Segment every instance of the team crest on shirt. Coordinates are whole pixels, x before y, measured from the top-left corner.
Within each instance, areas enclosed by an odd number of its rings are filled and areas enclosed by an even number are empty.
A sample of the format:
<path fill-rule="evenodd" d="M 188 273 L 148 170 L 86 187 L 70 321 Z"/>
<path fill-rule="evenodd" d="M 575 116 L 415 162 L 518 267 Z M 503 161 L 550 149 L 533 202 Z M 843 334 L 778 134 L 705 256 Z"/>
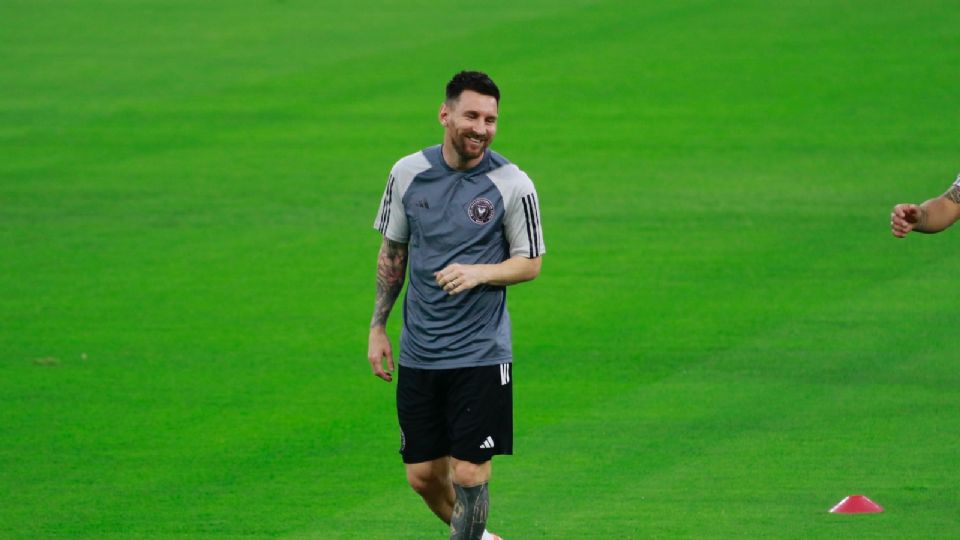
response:
<path fill-rule="evenodd" d="M 476 224 L 481 225 L 488 223 L 493 219 L 495 209 L 494 205 L 489 199 L 483 198 L 477 198 L 472 201 L 468 207 L 467 210 L 468 217 Z"/>

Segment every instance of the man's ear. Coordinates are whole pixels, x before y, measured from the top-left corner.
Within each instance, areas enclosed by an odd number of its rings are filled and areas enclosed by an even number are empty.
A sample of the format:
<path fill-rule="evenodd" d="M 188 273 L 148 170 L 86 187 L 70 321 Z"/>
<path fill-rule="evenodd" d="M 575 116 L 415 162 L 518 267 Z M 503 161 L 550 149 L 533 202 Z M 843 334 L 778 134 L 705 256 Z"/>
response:
<path fill-rule="evenodd" d="M 450 110 L 448 107 L 446 102 L 442 102 L 438 115 L 438 119 L 441 125 L 446 126 L 446 121 L 450 114 Z"/>

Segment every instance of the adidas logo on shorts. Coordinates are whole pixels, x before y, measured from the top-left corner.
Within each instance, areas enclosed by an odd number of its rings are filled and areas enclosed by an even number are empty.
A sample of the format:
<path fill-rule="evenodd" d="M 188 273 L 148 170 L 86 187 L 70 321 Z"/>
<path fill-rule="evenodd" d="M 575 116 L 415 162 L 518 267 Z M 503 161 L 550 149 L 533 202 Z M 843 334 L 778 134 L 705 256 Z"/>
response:
<path fill-rule="evenodd" d="M 484 442 L 480 445 L 480 448 L 486 449 L 490 449 L 494 447 L 494 440 L 489 435 Z"/>

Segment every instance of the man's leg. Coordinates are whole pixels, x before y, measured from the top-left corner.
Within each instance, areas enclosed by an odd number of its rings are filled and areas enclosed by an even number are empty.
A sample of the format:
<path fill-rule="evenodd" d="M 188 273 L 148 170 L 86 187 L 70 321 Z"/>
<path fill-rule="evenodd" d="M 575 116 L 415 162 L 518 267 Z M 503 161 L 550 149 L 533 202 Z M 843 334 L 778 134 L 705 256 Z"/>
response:
<path fill-rule="evenodd" d="M 488 482 L 491 476 L 492 462 L 488 461 L 478 464 L 451 458 L 451 462 L 453 473 L 453 487 L 456 494 L 456 498 L 450 523 L 451 527 L 451 540 L 481 540 L 484 534 L 489 508 Z"/>
<path fill-rule="evenodd" d="M 450 524 L 455 502 L 455 494 L 450 472 L 450 458 L 443 457 L 430 461 L 405 465 L 408 483 L 416 491 L 435 514 L 446 523 Z"/>
<path fill-rule="evenodd" d="M 446 370 L 429 370 L 409 368 L 400 364 L 398 372 L 397 399 L 398 418 L 401 429 L 401 452 L 405 466 L 407 480 L 412 489 L 420 495 L 428 506 L 440 519 L 449 524 L 455 498 L 450 471 L 449 442 L 447 437 L 445 401 Z"/>
<path fill-rule="evenodd" d="M 451 540 L 488 540 L 498 538 L 484 532 L 490 509 L 488 485 L 491 475 L 493 455 L 512 454 L 512 397 L 511 364 L 504 364 L 460 369 L 456 371 L 449 401 L 450 407 L 451 459 L 452 479 L 457 498 L 451 523 Z"/>

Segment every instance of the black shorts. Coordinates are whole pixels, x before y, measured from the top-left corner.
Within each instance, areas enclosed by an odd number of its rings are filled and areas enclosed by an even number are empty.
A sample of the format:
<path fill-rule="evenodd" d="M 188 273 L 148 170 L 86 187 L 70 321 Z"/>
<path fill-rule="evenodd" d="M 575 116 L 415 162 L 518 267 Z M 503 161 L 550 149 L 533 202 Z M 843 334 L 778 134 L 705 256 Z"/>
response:
<path fill-rule="evenodd" d="M 513 425 L 512 410 L 512 364 L 507 364 L 453 369 L 427 370 L 399 366 L 397 393 L 397 407 L 401 433 L 401 453 L 404 463 L 418 463 L 448 456 L 465 461 L 484 463 L 499 454 L 512 454 Z"/>

